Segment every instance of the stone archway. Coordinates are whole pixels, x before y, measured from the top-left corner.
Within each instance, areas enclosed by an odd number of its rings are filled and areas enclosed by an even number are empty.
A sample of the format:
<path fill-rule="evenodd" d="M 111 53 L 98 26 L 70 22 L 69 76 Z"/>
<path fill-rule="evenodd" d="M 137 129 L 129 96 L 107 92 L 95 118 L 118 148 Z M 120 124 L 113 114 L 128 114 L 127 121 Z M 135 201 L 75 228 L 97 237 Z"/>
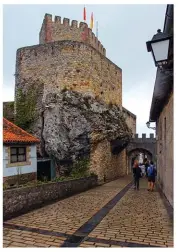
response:
<path fill-rule="evenodd" d="M 140 153 L 143 153 L 145 157 L 146 155 L 148 160 L 152 160 L 153 159 L 153 155 L 149 150 L 141 148 L 137 148 L 135 149 L 130 150 L 132 151 L 127 152 L 127 174 L 131 173 L 132 171 L 132 165 L 135 158 L 137 158 Z"/>
<path fill-rule="evenodd" d="M 126 154 L 127 160 L 126 158 L 127 166 L 127 174 L 131 172 L 131 162 L 134 157 L 140 153 L 143 153 L 148 156 L 146 157 L 150 160 L 151 160 L 155 161 L 156 155 L 156 139 L 154 136 L 154 134 L 150 134 L 150 138 L 146 137 L 146 134 L 142 134 L 142 137 L 139 137 L 138 134 L 135 134 L 135 135 L 131 140 L 128 145 L 126 149 Z"/>

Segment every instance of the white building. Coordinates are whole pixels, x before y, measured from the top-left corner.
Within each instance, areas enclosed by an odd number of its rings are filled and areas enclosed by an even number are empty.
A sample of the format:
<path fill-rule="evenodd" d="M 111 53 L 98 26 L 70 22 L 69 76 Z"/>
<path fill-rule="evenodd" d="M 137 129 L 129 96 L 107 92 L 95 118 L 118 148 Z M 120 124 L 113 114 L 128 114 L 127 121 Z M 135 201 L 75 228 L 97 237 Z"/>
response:
<path fill-rule="evenodd" d="M 4 118 L 3 119 L 3 183 L 7 182 L 10 186 L 19 183 L 25 183 L 32 180 L 36 179 L 37 175 L 37 163 L 36 144 L 40 142 L 37 138 L 31 135 L 17 126 L 11 122 Z"/>

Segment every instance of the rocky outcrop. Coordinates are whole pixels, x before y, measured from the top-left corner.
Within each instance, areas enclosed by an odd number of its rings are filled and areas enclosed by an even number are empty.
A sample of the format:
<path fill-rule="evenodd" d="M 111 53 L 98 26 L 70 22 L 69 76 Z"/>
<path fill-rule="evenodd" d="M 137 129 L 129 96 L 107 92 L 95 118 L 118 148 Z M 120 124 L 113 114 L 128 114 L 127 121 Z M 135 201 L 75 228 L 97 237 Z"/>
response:
<path fill-rule="evenodd" d="M 126 123 L 120 108 L 114 105 L 109 106 L 101 101 L 99 101 L 89 94 L 83 94 L 69 90 L 58 93 L 51 93 L 47 94 L 43 104 L 44 110 L 42 114 L 42 123 L 43 121 L 42 130 L 42 142 L 45 152 L 50 156 L 52 156 L 61 161 L 73 160 L 82 156 L 88 156 L 93 146 L 105 140 L 112 143 L 112 152 L 114 147 L 117 153 L 121 151 L 129 141 L 132 135 Z"/>

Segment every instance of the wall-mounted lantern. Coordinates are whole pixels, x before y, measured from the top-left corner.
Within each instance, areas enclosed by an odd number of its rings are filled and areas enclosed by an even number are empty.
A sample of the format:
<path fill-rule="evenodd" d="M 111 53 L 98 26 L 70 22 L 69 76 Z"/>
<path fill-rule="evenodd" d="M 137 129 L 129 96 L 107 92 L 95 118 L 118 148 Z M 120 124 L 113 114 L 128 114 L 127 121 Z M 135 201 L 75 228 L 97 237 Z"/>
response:
<path fill-rule="evenodd" d="M 150 129 L 156 130 L 156 127 L 150 127 L 150 123 L 149 120 L 146 124 L 146 126 Z"/>
<path fill-rule="evenodd" d="M 152 52 L 153 57 L 155 64 L 155 66 L 161 68 L 166 65 L 167 65 L 169 57 L 169 53 L 170 41 L 172 38 L 172 36 L 170 36 L 167 34 L 160 31 L 162 30 L 158 29 L 157 32 L 158 33 L 154 35 L 151 41 L 146 42 L 147 50 L 148 52 Z"/>

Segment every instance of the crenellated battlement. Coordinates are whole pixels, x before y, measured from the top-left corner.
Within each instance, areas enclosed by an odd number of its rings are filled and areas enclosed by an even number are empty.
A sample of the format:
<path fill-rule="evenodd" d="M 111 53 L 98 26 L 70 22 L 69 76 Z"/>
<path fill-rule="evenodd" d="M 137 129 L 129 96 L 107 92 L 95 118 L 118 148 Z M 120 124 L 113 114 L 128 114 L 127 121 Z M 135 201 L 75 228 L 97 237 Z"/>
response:
<path fill-rule="evenodd" d="M 139 137 L 139 134 L 135 134 L 133 138 L 134 139 L 139 140 L 137 139 L 141 140 L 145 140 L 156 139 L 153 133 L 150 133 L 150 137 L 146 137 L 146 134 L 144 133 L 143 132 L 142 137 Z"/>
<path fill-rule="evenodd" d="M 146 152 L 150 153 L 153 157 L 156 155 L 156 139 L 154 135 L 155 134 L 150 134 L 150 137 L 147 137 L 143 132 L 142 137 L 137 134 L 134 135 L 134 136 L 129 143 L 127 147 L 127 153 L 131 153 L 135 151 L 136 149 L 139 152 Z"/>
<path fill-rule="evenodd" d="M 69 40 L 81 42 L 88 44 L 89 44 L 93 47 L 99 52 L 105 56 L 106 56 L 106 51 L 102 44 L 101 43 L 92 31 L 85 22 L 79 22 L 76 20 L 72 20 L 70 23 L 70 19 L 66 18 L 62 20 L 60 16 L 55 16 L 54 19 L 53 19 L 51 14 L 45 14 L 41 29 L 39 35 L 39 43 L 42 44 L 55 41 Z"/>

